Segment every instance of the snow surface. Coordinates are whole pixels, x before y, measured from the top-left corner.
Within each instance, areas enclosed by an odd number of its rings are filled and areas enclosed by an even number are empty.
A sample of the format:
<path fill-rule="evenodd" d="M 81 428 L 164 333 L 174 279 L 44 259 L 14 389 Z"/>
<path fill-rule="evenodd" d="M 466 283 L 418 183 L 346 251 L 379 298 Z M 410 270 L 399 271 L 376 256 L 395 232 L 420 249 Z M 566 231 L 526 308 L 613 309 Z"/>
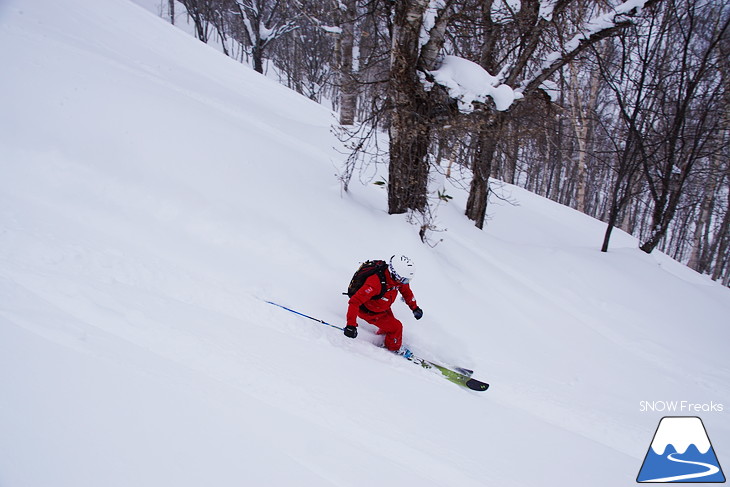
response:
<path fill-rule="evenodd" d="M 356 486 L 447 486 L 632 485 L 662 412 L 640 413 L 640 400 L 685 399 L 695 403 L 730 403 L 730 370 L 727 351 L 730 291 L 660 254 L 644 255 L 630 236 L 617 231 L 610 254 L 599 253 L 604 224 L 512 186 L 492 203 L 487 231 L 479 231 L 463 217 L 464 191 L 448 186 L 453 200 L 438 211 L 442 242 L 434 248 L 423 245 L 403 216 L 387 216 L 384 190 L 371 184 L 342 195 L 335 175 L 341 161 L 330 128 L 332 113 L 222 55 L 127 0 L 5 0 L 0 7 L 0 295 L 0 486 L 5 487 L 321 485 Z M 492 386 L 487 393 L 468 392 L 379 348 L 372 328 L 364 324 L 356 341 L 338 331 L 264 303 L 267 298 L 336 324 L 344 322 L 345 300 L 341 294 L 359 261 L 398 253 L 410 254 L 419 269 L 411 287 L 426 315 L 416 323 L 401 302 L 393 309 L 405 323 L 405 341 L 417 352 L 442 362 L 471 368 Z M 730 429 L 724 413 L 702 414 L 719 457 L 730 450 Z"/>

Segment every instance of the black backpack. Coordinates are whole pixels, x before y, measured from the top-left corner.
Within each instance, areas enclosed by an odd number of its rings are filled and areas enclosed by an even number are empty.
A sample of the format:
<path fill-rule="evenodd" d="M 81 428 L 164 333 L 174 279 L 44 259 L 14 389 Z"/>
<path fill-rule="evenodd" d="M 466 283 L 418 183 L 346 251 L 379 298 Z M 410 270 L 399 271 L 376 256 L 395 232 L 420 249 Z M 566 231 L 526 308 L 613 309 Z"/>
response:
<path fill-rule="evenodd" d="M 367 278 L 375 274 L 378 274 L 381 284 L 381 292 L 371 298 L 371 300 L 376 300 L 383 297 L 387 290 L 385 271 L 389 264 L 382 260 L 368 260 L 361 265 L 352 277 L 346 294 L 351 297 L 361 288 Z"/>

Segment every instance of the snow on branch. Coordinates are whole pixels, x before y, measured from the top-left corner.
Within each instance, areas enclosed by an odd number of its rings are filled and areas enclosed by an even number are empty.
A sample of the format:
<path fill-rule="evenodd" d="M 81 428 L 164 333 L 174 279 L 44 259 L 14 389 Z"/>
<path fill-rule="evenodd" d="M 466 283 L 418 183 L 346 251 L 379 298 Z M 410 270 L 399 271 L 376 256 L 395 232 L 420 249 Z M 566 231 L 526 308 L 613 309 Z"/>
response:
<path fill-rule="evenodd" d="M 539 16 L 547 21 L 552 21 L 553 14 L 557 0 L 541 0 L 539 7 Z"/>
<path fill-rule="evenodd" d="M 433 77 L 433 81 L 446 89 L 450 97 L 457 101 L 460 111 L 464 113 L 470 113 L 474 108 L 473 102 L 485 103 L 488 97 L 494 101 L 497 110 L 502 111 L 507 110 L 514 101 L 516 94 L 508 85 L 499 83 L 498 79 L 490 74 L 478 64 L 460 57 L 447 55 L 438 69 L 427 72 Z"/>
<path fill-rule="evenodd" d="M 440 16 L 440 11 L 443 11 L 447 6 L 445 0 L 431 0 L 424 12 L 421 25 L 420 40 L 420 47 L 424 46 L 430 39 L 430 32 L 436 25 L 437 21 Z"/>
<path fill-rule="evenodd" d="M 342 34 L 343 30 L 341 27 L 325 25 L 319 25 L 320 29 L 327 33 L 339 35 Z"/>
<path fill-rule="evenodd" d="M 586 49 L 601 40 L 611 36 L 632 23 L 632 18 L 639 14 L 641 10 L 662 0 L 628 0 L 614 8 L 611 12 L 595 17 L 586 23 L 585 28 L 566 43 L 562 51 L 555 51 L 546 57 L 539 72 L 532 78 L 523 81 L 521 85 L 516 91 L 523 93 L 530 92 L 538 88 L 556 71 L 568 63 Z M 549 2 L 541 4 L 546 6 Z"/>
<path fill-rule="evenodd" d="M 260 23 L 260 38 L 264 43 L 268 43 L 281 37 L 299 28 L 296 20 L 290 20 L 280 25 L 271 28 L 267 28 L 264 23 Z"/>
<path fill-rule="evenodd" d="M 260 43 L 265 45 L 273 41 L 298 28 L 298 18 L 291 19 L 281 22 L 281 19 L 274 19 L 276 7 L 267 13 L 269 18 L 268 23 L 264 18 L 266 12 L 260 10 L 258 5 L 254 2 L 250 0 L 236 0 L 237 13 L 240 17 L 250 42 L 253 45 Z M 267 27 L 266 23 L 273 24 L 278 24 L 271 27 Z"/>
<path fill-rule="evenodd" d="M 419 66 L 425 70 L 434 69 L 438 62 L 440 52 L 445 40 L 446 30 L 450 18 L 451 8 L 451 1 L 441 0 L 430 0 L 428 6 L 424 12 L 422 17 L 421 28 L 419 39 L 420 54 L 419 59 Z"/>
<path fill-rule="evenodd" d="M 236 5 L 238 11 L 237 13 L 240 17 L 249 41 L 251 44 L 255 43 L 256 38 L 256 31 L 253 26 L 251 20 L 249 16 L 249 10 L 254 8 L 254 6 L 237 0 L 235 5 Z M 253 13 L 258 15 L 258 11 L 254 9 Z"/>

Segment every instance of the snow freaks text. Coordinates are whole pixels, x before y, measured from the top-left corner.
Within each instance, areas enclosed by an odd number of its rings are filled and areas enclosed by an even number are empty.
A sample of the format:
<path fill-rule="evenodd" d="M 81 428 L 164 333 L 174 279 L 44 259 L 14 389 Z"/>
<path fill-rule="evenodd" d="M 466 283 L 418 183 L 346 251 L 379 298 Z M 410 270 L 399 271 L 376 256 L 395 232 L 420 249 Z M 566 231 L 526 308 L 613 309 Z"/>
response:
<path fill-rule="evenodd" d="M 723 404 L 712 401 L 708 403 L 697 403 L 689 401 L 666 401 L 662 400 L 656 401 L 646 401 L 642 400 L 639 404 L 639 408 L 640 412 L 659 412 L 682 413 L 718 412 L 723 412 L 724 408 Z"/>

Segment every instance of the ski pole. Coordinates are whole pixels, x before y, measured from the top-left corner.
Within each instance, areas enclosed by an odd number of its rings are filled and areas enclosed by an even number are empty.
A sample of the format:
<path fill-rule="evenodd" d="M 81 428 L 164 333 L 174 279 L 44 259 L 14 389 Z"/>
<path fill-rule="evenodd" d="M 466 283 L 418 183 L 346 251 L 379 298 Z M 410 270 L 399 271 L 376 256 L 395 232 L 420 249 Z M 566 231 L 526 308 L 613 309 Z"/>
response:
<path fill-rule="evenodd" d="M 267 300 L 266 303 L 282 308 L 288 311 L 320 323 L 340 330 L 344 330 L 344 328 L 329 323 L 323 320 L 307 315 L 295 310 L 289 308 L 280 304 Z"/>

